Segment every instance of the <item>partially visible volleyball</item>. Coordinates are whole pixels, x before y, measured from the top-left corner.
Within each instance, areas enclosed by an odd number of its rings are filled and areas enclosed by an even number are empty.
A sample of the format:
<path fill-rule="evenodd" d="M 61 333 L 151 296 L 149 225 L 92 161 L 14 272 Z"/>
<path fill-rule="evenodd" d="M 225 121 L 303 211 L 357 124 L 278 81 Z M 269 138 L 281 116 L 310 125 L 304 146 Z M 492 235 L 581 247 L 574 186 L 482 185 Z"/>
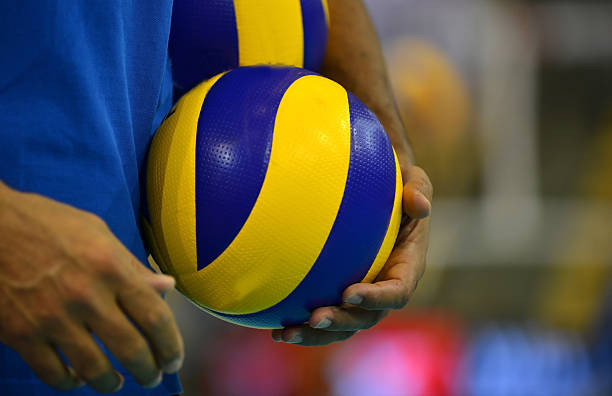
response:
<path fill-rule="evenodd" d="M 317 71 L 321 64 L 326 49 L 329 17 L 326 0 L 174 0 L 169 45 L 169 49 L 176 92 L 181 95 L 202 81 L 222 72 L 241 66 L 247 66 L 263 64 L 295 66 Z"/>
<path fill-rule="evenodd" d="M 402 180 L 396 156 L 383 127 L 368 108 L 340 85 L 315 73 L 296 68 L 259 66 L 234 69 L 202 83 L 183 96 L 167 116 L 154 137 L 147 162 L 145 235 L 154 258 L 162 271 L 175 276 L 178 290 L 204 310 L 222 319 L 248 327 L 277 328 L 305 322 L 315 307 L 340 304 L 343 290 L 352 283 L 373 281 L 388 257 L 396 239 L 401 219 Z"/>

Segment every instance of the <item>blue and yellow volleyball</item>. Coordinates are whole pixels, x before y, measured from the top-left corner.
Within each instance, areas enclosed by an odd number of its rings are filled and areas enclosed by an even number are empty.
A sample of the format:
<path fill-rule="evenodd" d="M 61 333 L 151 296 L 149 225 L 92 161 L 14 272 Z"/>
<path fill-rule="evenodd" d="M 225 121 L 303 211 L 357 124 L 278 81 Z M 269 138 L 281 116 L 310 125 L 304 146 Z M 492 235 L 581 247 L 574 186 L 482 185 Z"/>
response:
<path fill-rule="evenodd" d="M 263 64 L 295 66 L 317 71 L 322 63 L 327 43 L 329 17 L 327 0 L 174 0 L 169 47 L 174 81 L 177 94 L 181 95 L 202 81 L 224 71 L 238 67 Z"/>
<path fill-rule="evenodd" d="M 222 319 L 248 327 L 277 328 L 305 322 L 315 307 L 340 304 L 343 290 L 352 283 L 373 281 L 385 263 L 395 242 L 401 219 L 402 180 L 396 156 L 384 129 L 371 111 L 354 96 L 332 80 L 300 68 L 259 66 L 234 69 L 202 83 L 183 96 L 170 112 L 154 136 L 148 157 L 146 182 L 147 214 L 145 233 L 154 258 L 162 271 L 175 277 L 179 291 L 204 310 Z"/>

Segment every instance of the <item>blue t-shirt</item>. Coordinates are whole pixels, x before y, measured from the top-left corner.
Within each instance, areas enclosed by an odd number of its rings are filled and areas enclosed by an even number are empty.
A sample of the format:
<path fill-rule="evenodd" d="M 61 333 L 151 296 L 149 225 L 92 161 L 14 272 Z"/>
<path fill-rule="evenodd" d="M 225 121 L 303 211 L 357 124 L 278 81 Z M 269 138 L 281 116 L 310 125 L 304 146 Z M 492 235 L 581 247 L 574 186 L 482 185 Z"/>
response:
<path fill-rule="evenodd" d="M 95 0 L 79 1 L 57 0 L 0 1 L 0 179 L 13 188 L 21 191 L 36 192 L 101 216 L 120 240 L 145 263 L 146 255 L 139 231 L 140 202 L 139 191 L 139 172 L 153 132 L 171 105 L 171 79 L 168 63 L 167 48 L 172 6 L 172 0 Z M 0 395 L 54 395 L 55 391 L 38 381 L 29 368 L 14 351 L 0 344 Z M 131 376 L 127 375 L 122 395 L 164 395 L 181 392 L 177 375 L 166 376 L 163 385 L 149 391 L 138 386 Z M 71 394 L 95 394 L 90 388 L 82 388 Z M 113 365 L 124 372 L 113 358 Z"/>

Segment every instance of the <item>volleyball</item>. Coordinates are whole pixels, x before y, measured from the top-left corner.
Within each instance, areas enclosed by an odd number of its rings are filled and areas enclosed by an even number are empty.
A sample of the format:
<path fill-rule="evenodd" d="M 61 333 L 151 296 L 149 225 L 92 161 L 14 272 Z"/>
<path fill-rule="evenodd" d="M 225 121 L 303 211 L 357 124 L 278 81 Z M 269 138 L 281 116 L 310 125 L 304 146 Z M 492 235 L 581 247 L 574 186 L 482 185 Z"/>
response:
<path fill-rule="evenodd" d="M 178 290 L 202 309 L 222 319 L 248 327 L 277 328 L 306 322 L 315 307 L 341 304 L 343 290 L 352 283 L 373 281 L 386 261 L 395 242 L 401 219 L 402 180 L 396 156 L 386 133 L 374 114 L 357 98 L 338 84 L 313 72 L 293 67 L 256 66 L 239 68 L 216 76 L 200 84 L 183 96 L 167 116 L 154 136 L 148 156 L 146 174 L 145 236 L 154 258 L 162 271 L 175 277 Z"/>
<path fill-rule="evenodd" d="M 322 62 L 327 42 L 329 14 L 326 0 L 216 0 L 212 1 L 196 0 L 174 0 L 169 44 L 169 50 L 176 93 L 181 95 L 202 81 L 224 71 L 238 67 L 263 64 L 295 66 L 317 71 Z"/>

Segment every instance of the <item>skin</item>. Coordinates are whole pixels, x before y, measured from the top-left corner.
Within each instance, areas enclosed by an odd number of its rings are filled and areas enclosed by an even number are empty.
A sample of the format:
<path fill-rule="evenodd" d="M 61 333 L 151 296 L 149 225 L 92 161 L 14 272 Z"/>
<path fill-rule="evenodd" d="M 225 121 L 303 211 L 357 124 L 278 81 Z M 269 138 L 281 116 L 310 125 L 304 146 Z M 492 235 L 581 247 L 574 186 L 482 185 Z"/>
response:
<path fill-rule="evenodd" d="M 367 329 L 379 322 L 392 309 L 401 309 L 407 304 L 424 272 L 429 232 L 429 218 L 433 188 L 427 174 L 420 168 L 414 165 L 414 157 L 407 139 L 407 135 L 395 104 L 379 41 L 366 9 L 361 0 L 329 0 L 330 22 L 329 39 L 322 74 L 338 82 L 358 97 L 376 114 L 386 130 L 398 156 L 404 182 L 403 201 L 404 217 L 394 249 L 375 282 L 371 284 L 363 283 L 350 285 L 343 293 L 343 305 L 335 307 L 322 307 L 313 311 L 307 324 L 272 331 L 272 338 L 276 341 L 308 346 L 324 345 L 347 339 L 360 330 Z"/>
<path fill-rule="evenodd" d="M 0 182 L 0 305 L 0 341 L 16 350 L 42 381 L 59 390 L 70 390 L 86 384 L 99 392 L 113 392 L 121 388 L 124 379 L 111 365 L 107 357 L 94 341 L 92 334 L 96 335 L 142 386 L 155 387 L 161 382 L 163 372 L 170 373 L 178 371 L 183 361 L 183 343 L 171 311 L 159 294 L 174 287 L 174 278 L 156 274 L 147 269 L 120 243 L 101 219 L 92 214 L 38 195 L 18 192 Z M 57 350 L 62 351 L 70 363 L 67 367 L 59 357 Z"/>

